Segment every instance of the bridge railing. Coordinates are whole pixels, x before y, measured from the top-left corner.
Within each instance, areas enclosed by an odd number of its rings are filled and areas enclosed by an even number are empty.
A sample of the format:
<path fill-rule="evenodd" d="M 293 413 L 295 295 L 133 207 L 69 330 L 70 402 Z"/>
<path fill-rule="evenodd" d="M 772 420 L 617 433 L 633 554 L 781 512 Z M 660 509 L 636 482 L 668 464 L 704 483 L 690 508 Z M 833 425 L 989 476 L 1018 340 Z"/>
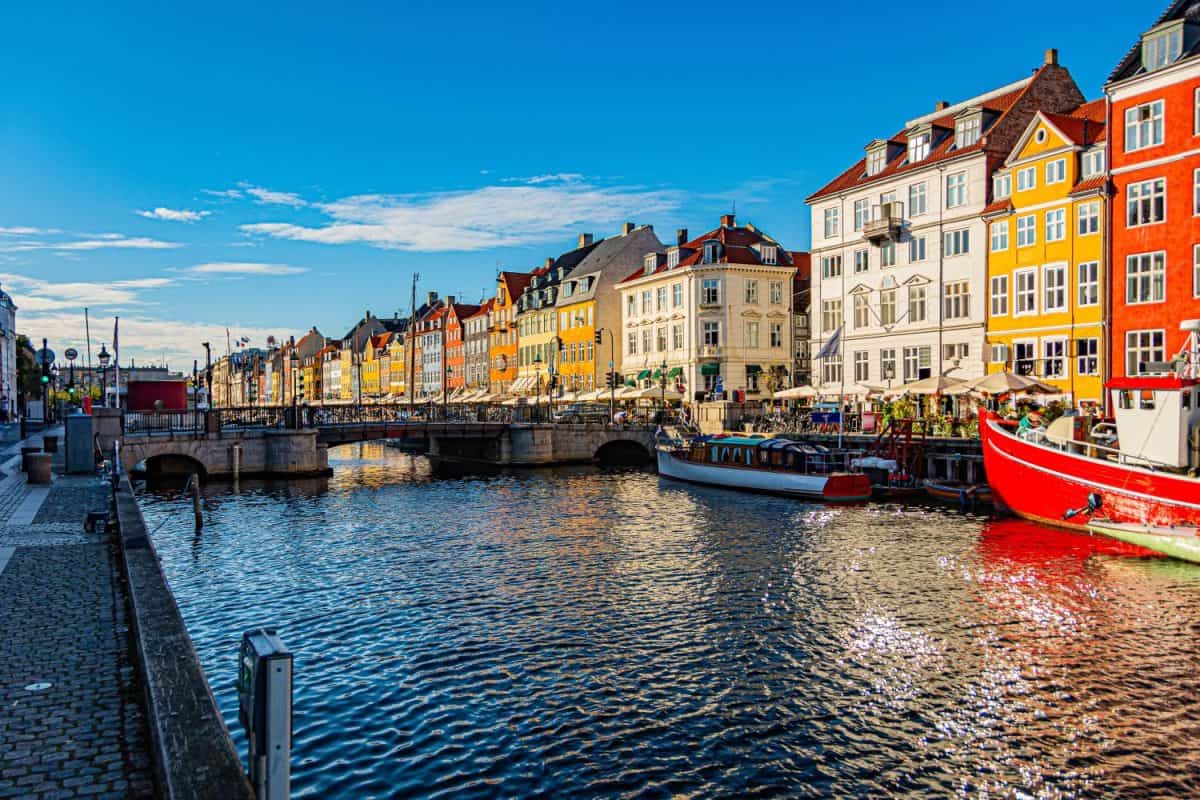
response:
<path fill-rule="evenodd" d="M 215 409 L 214 413 L 218 415 L 220 429 L 233 428 L 283 428 L 288 426 L 289 422 L 290 407 L 276 406 L 256 406 L 254 407 L 231 407 Z"/>
<path fill-rule="evenodd" d="M 205 430 L 205 412 L 201 410 L 185 410 L 183 411 L 157 411 L 127 412 L 123 417 L 123 430 L 126 434 L 185 433 L 199 433 Z"/>

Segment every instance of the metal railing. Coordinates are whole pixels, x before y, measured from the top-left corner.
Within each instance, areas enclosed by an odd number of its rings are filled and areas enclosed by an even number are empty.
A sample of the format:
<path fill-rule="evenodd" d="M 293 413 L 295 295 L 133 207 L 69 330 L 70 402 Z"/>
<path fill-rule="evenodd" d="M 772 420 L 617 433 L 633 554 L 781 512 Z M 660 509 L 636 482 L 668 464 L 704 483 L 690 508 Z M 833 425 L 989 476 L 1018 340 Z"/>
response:
<path fill-rule="evenodd" d="M 255 406 L 253 407 L 242 407 L 220 408 L 212 412 L 218 415 L 220 428 L 282 428 L 287 426 L 289 408 L 277 406 Z"/>
<path fill-rule="evenodd" d="M 205 411 L 187 410 L 185 411 L 151 411 L 126 413 L 123 417 L 123 432 L 127 434 L 186 433 L 198 433 L 205 430 Z"/>

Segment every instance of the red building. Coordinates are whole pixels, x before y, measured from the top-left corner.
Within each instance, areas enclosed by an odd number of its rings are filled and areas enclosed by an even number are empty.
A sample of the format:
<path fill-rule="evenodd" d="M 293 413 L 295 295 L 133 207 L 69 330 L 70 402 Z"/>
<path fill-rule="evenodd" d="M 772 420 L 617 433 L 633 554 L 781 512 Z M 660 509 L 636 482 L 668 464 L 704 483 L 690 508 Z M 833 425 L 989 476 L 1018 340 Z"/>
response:
<path fill-rule="evenodd" d="M 1111 296 L 1112 376 L 1117 377 L 1153 371 L 1150 363 L 1168 361 L 1186 342 L 1179 322 L 1200 317 L 1200 25 L 1193 21 L 1200 10 L 1200 0 L 1177 0 L 1144 34 L 1113 72 L 1105 89 L 1109 102 L 1109 165 L 1112 177 Z"/>
<path fill-rule="evenodd" d="M 446 360 L 445 369 L 447 393 L 466 389 L 465 320 L 480 310 L 480 306 L 451 302 L 447 309 L 445 325 L 445 354 Z"/>

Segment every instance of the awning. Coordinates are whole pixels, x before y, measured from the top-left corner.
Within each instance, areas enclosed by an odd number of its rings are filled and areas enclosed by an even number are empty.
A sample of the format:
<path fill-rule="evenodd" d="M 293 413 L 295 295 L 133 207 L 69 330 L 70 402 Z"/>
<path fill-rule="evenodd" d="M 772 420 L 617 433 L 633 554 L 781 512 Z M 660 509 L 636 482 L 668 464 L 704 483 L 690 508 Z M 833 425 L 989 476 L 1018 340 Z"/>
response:
<path fill-rule="evenodd" d="M 651 369 L 644 369 L 638 373 L 636 380 L 643 380 L 651 377 Z"/>
<path fill-rule="evenodd" d="M 652 378 L 656 380 L 662 378 L 663 372 L 661 368 L 657 369 L 653 372 Z"/>
<path fill-rule="evenodd" d="M 716 375 L 720 374 L 720 364 L 716 362 L 709 362 L 700 364 L 700 375 Z"/>
<path fill-rule="evenodd" d="M 636 387 L 636 380 L 630 379 L 625 381 L 624 385 L 627 387 L 634 388 Z"/>
<path fill-rule="evenodd" d="M 667 378 L 674 378 L 682 375 L 683 371 L 682 367 L 675 366 L 671 368 L 668 373 Z"/>

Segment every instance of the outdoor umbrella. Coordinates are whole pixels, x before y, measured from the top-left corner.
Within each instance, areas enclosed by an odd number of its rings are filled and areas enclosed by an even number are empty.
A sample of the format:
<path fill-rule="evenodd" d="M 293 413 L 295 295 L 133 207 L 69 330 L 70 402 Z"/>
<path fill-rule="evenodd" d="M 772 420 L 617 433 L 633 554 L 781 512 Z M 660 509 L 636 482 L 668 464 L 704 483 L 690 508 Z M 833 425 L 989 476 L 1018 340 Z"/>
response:
<path fill-rule="evenodd" d="M 1025 376 L 1010 372 L 997 372 L 969 381 L 962 389 L 972 393 L 994 395 L 1018 393 L 1056 394 L 1059 390 L 1034 378 Z"/>
<path fill-rule="evenodd" d="M 783 400 L 814 398 L 819 395 L 819 391 L 814 387 L 809 385 L 801 386 L 784 389 L 774 394 L 774 399 L 785 399 Z"/>
<path fill-rule="evenodd" d="M 908 394 L 922 395 L 959 394 L 965 384 L 963 380 L 943 375 L 938 375 L 905 384 L 886 393 L 885 398 L 896 398 Z"/>

